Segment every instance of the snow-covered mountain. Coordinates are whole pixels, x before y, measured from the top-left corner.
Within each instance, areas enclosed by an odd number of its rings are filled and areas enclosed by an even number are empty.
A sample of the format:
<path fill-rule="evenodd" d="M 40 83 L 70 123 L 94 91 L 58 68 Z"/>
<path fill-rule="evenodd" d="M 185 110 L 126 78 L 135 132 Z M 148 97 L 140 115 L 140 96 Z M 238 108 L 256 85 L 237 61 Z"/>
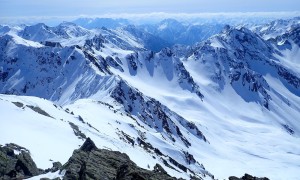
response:
<path fill-rule="evenodd" d="M 111 128 L 106 129 L 117 137 L 116 142 L 122 146 L 126 145 L 131 146 L 137 145 L 144 149 L 145 153 L 149 152 L 149 158 L 156 154 L 162 166 L 187 173 L 180 175 L 177 171 L 170 174 L 178 174 L 178 176 L 187 177 L 190 173 L 197 176 L 210 175 L 201 164 L 195 161 L 189 151 L 189 147 L 193 144 L 208 144 L 205 137 L 196 125 L 184 119 L 156 100 L 146 96 L 141 92 L 133 87 L 116 75 L 112 74 L 112 69 L 122 72 L 122 61 L 118 58 L 128 59 L 129 63 L 133 52 L 120 49 L 112 44 L 101 35 L 96 36 L 91 39 L 87 39 L 83 46 L 52 47 L 28 40 L 23 39 L 18 36 L 6 34 L 1 39 L 1 45 L 3 44 L 1 51 L 1 72 L 2 86 L 1 92 L 7 94 L 27 95 L 45 98 L 53 101 L 59 104 L 64 105 L 74 102 L 74 109 L 82 99 L 87 99 L 84 106 L 101 104 L 109 109 L 114 105 L 117 105 L 119 110 L 110 110 L 113 115 L 118 118 L 113 120 L 116 124 L 120 124 L 124 115 L 131 121 L 124 121 L 128 124 L 123 129 L 119 127 Z M 184 79 L 187 75 L 182 78 L 178 76 L 178 82 L 175 81 L 178 87 L 182 83 L 186 83 Z M 200 92 L 191 83 L 190 90 L 200 95 Z M 48 107 L 42 108 L 42 105 L 27 105 L 44 109 L 49 109 Z M 42 163 L 46 163 L 50 156 L 44 156 Z M 103 124 L 99 122 L 99 126 L 96 129 L 103 129 Z M 98 143 L 99 146 L 104 147 L 113 146 Z M 30 141 L 21 144 L 25 146 L 30 146 Z M 151 132 L 155 133 L 153 138 L 147 134 Z M 182 64 L 176 68 L 179 70 L 183 69 Z M 179 155 L 183 157 L 180 161 L 176 160 Z M 54 119 L 60 120 L 65 118 L 62 116 Z M 103 116 L 108 122 L 112 120 Z M 101 102 L 102 99 L 107 99 L 107 102 Z M 80 116 L 85 119 L 84 112 Z M 98 121 L 91 117 L 90 121 Z M 40 135 L 33 133 L 32 137 Z M 3 137 L 9 135 L 4 132 Z M 60 161 L 65 161 L 65 159 L 56 159 Z M 142 166 L 147 167 L 150 162 Z M 152 160 L 155 166 L 157 161 Z M 131 59 L 133 63 L 136 59 Z M 73 112 L 73 107 L 69 107 Z M 104 112 L 99 112 L 100 116 Z M 91 127 L 90 131 L 95 129 Z"/>
<path fill-rule="evenodd" d="M 74 23 L 85 28 L 89 29 L 93 29 L 105 27 L 110 29 L 114 29 L 118 27 L 123 27 L 121 26 L 129 25 L 130 23 L 127 19 L 117 18 L 119 19 L 105 18 L 80 18 L 73 21 L 73 23 Z"/>
<path fill-rule="evenodd" d="M 2 117 L 0 121 L 0 144 L 15 143 L 29 149 L 38 167 L 48 168 L 52 165 L 49 159 L 65 163 L 75 149 L 89 136 L 96 143 L 97 147 L 125 152 L 139 166 L 146 169 L 152 169 L 158 162 L 170 175 L 187 179 L 193 176 L 205 179 L 226 178 L 232 175 L 241 176 L 245 173 L 277 179 L 297 179 L 300 159 L 300 123 L 298 119 L 300 110 L 300 99 L 299 42 L 299 22 L 296 18 L 277 27 L 268 24 L 251 28 L 226 26 L 218 33 L 214 30 L 196 44 L 178 45 L 168 48 L 164 48 L 171 37 L 180 37 L 187 27 L 175 20 L 167 20 L 159 26 L 160 32 L 154 31 L 158 34 L 130 25 L 112 29 L 104 28 L 89 30 L 72 23 L 63 23 L 55 27 L 49 27 L 43 24 L 16 27 L 0 26 L 0 107 Z M 192 40 L 184 40 L 191 43 L 204 32 L 195 26 L 185 33 L 192 35 Z"/>
<path fill-rule="evenodd" d="M 162 39 L 174 45 L 174 44 L 178 44 L 191 45 L 201 41 L 206 40 L 213 35 L 217 34 L 218 33 L 223 29 L 224 25 L 225 24 L 217 23 L 200 23 L 202 24 L 196 23 L 195 24 L 189 23 L 183 23 L 178 21 L 174 19 L 166 19 L 156 24 L 149 25 L 149 24 L 145 25 L 141 25 L 141 28 L 145 31 L 150 33 L 161 38 Z"/>
<path fill-rule="evenodd" d="M 299 27 L 300 19 L 300 17 L 294 17 L 296 18 L 281 20 L 283 19 L 275 20 L 267 24 L 255 26 L 252 28 L 254 31 L 265 39 L 267 39 L 274 38 L 283 34 L 293 29 L 294 28 Z"/>
<path fill-rule="evenodd" d="M 23 30 L 19 32 L 19 36 L 23 38 L 28 40 L 39 41 L 43 41 L 53 39 L 55 38 L 60 39 L 68 39 L 89 35 L 90 33 L 89 31 L 83 28 L 72 23 L 64 22 L 55 27 L 50 27 L 42 23 L 30 26 L 26 26 Z"/>
<path fill-rule="evenodd" d="M 123 33 L 127 33 L 136 38 L 136 41 L 142 43 L 140 44 L 144 44 L 144 47 L 147 49 L 157 52 L 166 47 L 169 47 L 173 44 L 163 39 L 158 36 L 156 36 L 136 26 L 132 25 L 128 25 L 118 29 L 118 31 Z"/>
<path fill-rule="evenodd" d="M 74 21 L 73 22 L 78 25 L 88 29 L 99 29 L 103 28 L 112 29 L 120 29 L 124 32 L 132 35 L 142 41 L 146 48 L 157 52 L 163 48 L 178 44 L 191 45 L 201 41 L 205 40 L 214 35 L 220 32 L 224 28 L 224 23 L 214 22 L 201 22 L 203 23 L 196 22 L 192 23 L 188 22 L 180 22 L 174 19 L 165 19 L 160 22 L 152 24 L 148 24 L 134 25 L 130 24 L 130 22 L 123 19 L 97 18 L 93 19 L 89 18 L 81 18 Z"/>

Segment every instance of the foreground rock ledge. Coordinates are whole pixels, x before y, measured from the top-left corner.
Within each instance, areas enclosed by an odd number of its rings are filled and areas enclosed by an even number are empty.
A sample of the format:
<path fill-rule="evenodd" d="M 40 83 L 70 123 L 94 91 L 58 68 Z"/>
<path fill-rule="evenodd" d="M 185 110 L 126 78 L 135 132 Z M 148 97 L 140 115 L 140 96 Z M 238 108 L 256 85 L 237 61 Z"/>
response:
<path fill-rule="evenodd" d="M 23 179 L 27 178 L 41 174 L 43 170 L 38 169 L 36 165 L 32 159 L 28 150 L 25 148 L 12 143 L 2 147 L 0 144 L 0 178 L 1 180 L 16 179 Z"/>
<path fill-rule="evenodd" d="M 154 170 L 150 171 L 139 167 L 133 162 L 129 158 L 126 154 L 117 151 L 113 151 L 102 149 L 98 149 L 90 138 L 87 138 L 83 145 L 78 149 L 74 151 L 72 156 L 69 159 L 67 163 L 62 166 L 59 162 L 54 162 L 53 167 L 45 170 L 38 169 L 31 157 L 29 151 L 25 148 L 12 143 L 4 146 L 0 146 L 0 180 L 17 179 L 23 179 L 28 178 L 49 172 L 54 172 L 59 170 L 61 174 L 64 174 L 63 179 L 68 180 L 74 179 L 83 180 L 101 179 L 102 180 L 178 180 L 174 177 L 172 177 L 158 164 L 154 165 Z M 243 177 L 239 178 L 233 176 L 229 177 L 229 180 L 270 180 L 267 178 L 260 178 L 245 174 Z M 192 180 L 199 180 L 199 178 L 191 177 Z M 55 178 L 55 180 L 59 180 L 61 178 Z M 41 178 L 45 180 L 49 178 Z M 181 177 L 179 180 L 183 180 Z"/>
<path fill-rule="evenodd" d="M 155 166 L 153 171 L 146 170 L 139 167 L 133 162 L 129 158 L 126 154 L 115 151 L 111 151 L 103 149 L 98 149 L 90 138 L 87 139 L 80 149 L 74 151 L 73 154 L 66 164 L 61 169 L 66 171 L 63 179 L 90 179 L 113 180 L 152 180 L 176 180 L 177 178 L 172 177 L 168 175 L 164 169 L 158 164 Z"/>
<path fill-rule="evenodd" d="M 270 180 L 268 178 L 264 177 L 261 178 L 249 175 L 250 174 L 246 174 L 242 177 L 240 178 L 233 176 L 231 176 L 230 175 L 229 180 Z"/>

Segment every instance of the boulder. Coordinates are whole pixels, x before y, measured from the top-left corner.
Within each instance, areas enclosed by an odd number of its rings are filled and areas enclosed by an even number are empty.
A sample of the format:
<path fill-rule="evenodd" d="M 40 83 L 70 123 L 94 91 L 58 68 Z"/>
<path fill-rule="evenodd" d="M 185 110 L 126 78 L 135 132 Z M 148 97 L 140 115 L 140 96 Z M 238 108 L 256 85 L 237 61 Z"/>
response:
<path fill-rule="evenodd" d="M 6 145 L 2 147 L 0 147 L 0 179 L 12 179 L 16 178 L 18 179 L 22 179 L 34 176 L 39 175 L 41 172 L 37 167 L 30 155 L 30 153 L 27 149 L 12 143 Z"/>

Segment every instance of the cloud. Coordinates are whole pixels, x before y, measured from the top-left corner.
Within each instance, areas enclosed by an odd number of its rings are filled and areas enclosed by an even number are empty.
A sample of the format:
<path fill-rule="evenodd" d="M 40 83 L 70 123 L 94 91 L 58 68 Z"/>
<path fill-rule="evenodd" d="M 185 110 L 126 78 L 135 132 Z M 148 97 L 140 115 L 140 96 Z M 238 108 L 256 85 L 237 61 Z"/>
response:
<path fill-rule="evenodd" d="M 296 11 L 292 12 L 230 12 L 208 13 L 169 13 L 163 12 L 141 13 L 111 13 L 97 14 L 93 15 L 83 14 L 75 16 L 20 16 L 4 17 L 0 17 L 0 24 L 32 24 L 40 22 L 43 22 L 49 25 L 56 25 L 61 22 L 66 21 L 72 21 L 79 18 L 112 18 L 116 19 L 118 18 L 122 18 L 130 20 L 134 23 L 140 24 L 145 22 L 152 23 L 160 21 L 164 19 L 171 18 L 176 19 L 180 21 L 196 21 L 200 19 L 204 21 L 209 21 L 213 20 L 216 21 L 233 20 L 231 19 L 250 21 L 248 20 L 260 18 L 262 19 L 271 20 L 281 18 L 285 19 L 295 17 L 300 15 L 300 11 Z"/>

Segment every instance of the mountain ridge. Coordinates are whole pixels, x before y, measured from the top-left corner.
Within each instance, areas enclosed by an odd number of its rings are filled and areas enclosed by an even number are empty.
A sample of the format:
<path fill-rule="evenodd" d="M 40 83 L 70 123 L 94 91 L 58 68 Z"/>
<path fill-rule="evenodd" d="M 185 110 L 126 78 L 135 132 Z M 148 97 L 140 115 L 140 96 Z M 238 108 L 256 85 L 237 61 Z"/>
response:
<path fill-rule="evenodd" d="M 298 70 L 290 65 L 298 57 L 292 55 L 299 47 L 297 35 L 298 29 L 293 28 L 277 36 L 277 40 L 268 39 L 256 32 L 243 27 L 235 27 L 225 26 L 221 32 L 205 40 L 189 46 L 179 45 L 156 52 L 147 49 L 140 33 L 131 33 L 123 28 L 88 30 L 71 23 L 64 23 L 56 27 L 47 27 L 40 23 L 28 35 L 43 33 L 39 36 L 23 36 L 22 30 L 4 32 L 0 37 L 0 87 L 2 112 L 6 119 L 10 118 L 7 112 L 13 112 L 13 121 L 1 120 L 2 127 L 13 127 L 15 123 L 21 123 L 26 129 L 19 128 L 23 135 L 29 139 L 21 145 L 29 148 L 38 158 L 36 163 L 46 165 L 49 158 L 66 162 L 66 154 L 61 155 L 56 151 L 50 155 L 36 155 L 39 148 L 34 146 L 30 139 L 34 137 L 47 137 L 47 132 L 34 131 L 30 134 L 26 135 L 28 129 L 45 129 L 44 122 L 52 129 L 58 128 L 56 132 L 72 142 L 64 144 L 63 140 L 50 138 L 51 143 L 58 143 L 60 148 L 65 148 L 68 154 L 87 137 L 91 137 L 97 145 L 127 153 L 136 164 L 147 169 L 148 164 L 139 159 L 144 156 L 150 165 L 160 164 L 168 173 L 178 177 L 187 178 L 191 174 L 204 178 L 210 174 L 225 178 L 231 175 L 241 176 L 247 169 L 247 173 L 279 179 L 283 172 L 290 172 L 291 179 L 295 178 L 292 173 L 297 171 L 298 150 L 296 145 L 299 141 L 300 127 L 297 120 L 300 108 L 299 77 Z M 23 137 L 12 137 L 8 131 L 3 131 L 1 136 L 5 137 L 2 144 L 12 141 L 20 142 Z M 282 48 L 281 38 L 290 43 L 291 48 Z M 226 171 L 215 163 L 228 166 L 231 171 Z M 277 174 L 268 174 L 273 169 L 277 169 Z M 248 165 L 241 163 L 241 159 L 249 161 Z M 283 155 L 290 156 L 288 160 L 282 158 Z M 38 143 L 44 144 L 43 140 L 37 140 Z M 156 42 L 161 40 L 152 36 Z M 18 96 L 4 95 L 13 94 Z"/>

